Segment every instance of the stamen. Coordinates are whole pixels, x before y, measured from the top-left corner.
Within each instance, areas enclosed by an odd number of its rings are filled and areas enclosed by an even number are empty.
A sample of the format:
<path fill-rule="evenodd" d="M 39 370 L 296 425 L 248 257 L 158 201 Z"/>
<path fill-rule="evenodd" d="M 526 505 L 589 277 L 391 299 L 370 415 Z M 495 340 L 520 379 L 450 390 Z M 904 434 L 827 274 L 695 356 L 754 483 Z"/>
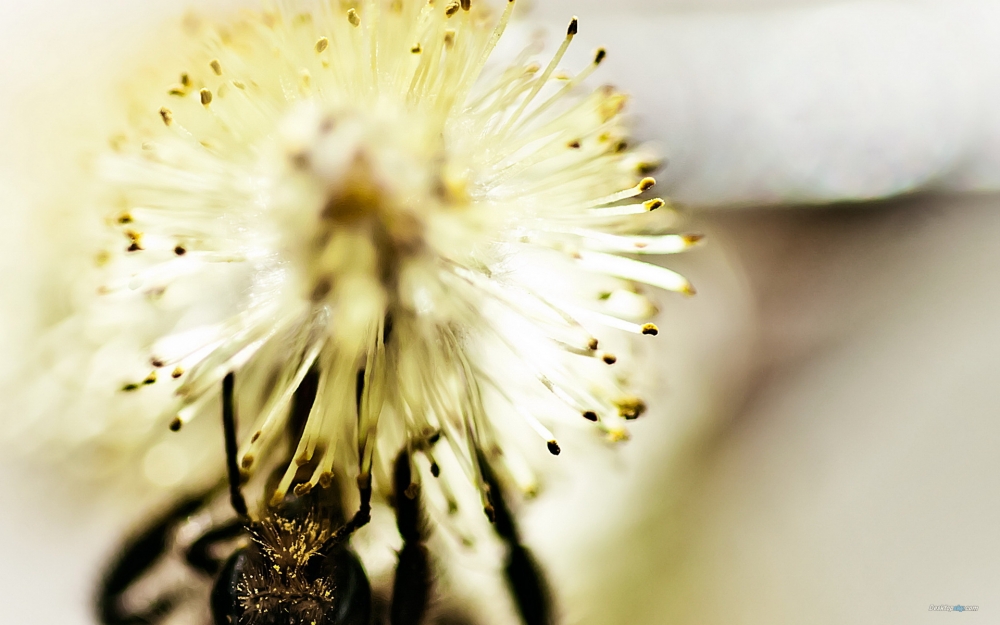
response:
<path fill-rule="evenodd" d="M 690 296 L 695 294 L 695 290 L 688 280 L 679 274 L 665 268 L 635 260 L 603 253 L 586 251 L 579 254 L 578 261 L 587 270 L 641 283 Z"/>
<path fill-rule="evenodd" d="M 548 81 L 558 64 L 564 56 L 578 31 L 578 19 L 574 16 L 567 30 L 567 35 L 560 47 L 540 77 L 535 80 L 535 85 L 518 108 L 511 116 L 503 128 L 497 133 L 499 137 L 505 137 Z"/>
<path fill-rule="evenodd" d="M 656 183 L 655 179 L 648 177 L 643 179 L 633 187 L 618 193 L 602 198 L 598 199 L 584 205 L 589 208 L 607 205 L 637 196 L 651 189 Z"/>

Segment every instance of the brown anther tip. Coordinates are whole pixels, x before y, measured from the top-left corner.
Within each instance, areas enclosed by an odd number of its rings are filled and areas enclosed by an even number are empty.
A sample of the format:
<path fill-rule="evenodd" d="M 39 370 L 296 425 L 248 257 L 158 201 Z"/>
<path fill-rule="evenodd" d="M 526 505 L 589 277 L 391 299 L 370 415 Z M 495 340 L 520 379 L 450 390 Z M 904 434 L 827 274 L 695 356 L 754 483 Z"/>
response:
<path fill-rule="evenodd" d="M 200 89 L 200 98 L 201 104 L 207 107 L 212 103 L 213 99 L 213 95 L 211 91 L 206 88 Z"/>
<path fill-rule="evenodd" d="M 594 63 L 596 65 L 600 65 L 606 58 L 607 54 L 607 50 L 604 48 L 600 48 L 595 52 Z"/>
<path fill-rule="evenodd" d="M 222 76 L 222 67 L 220 61 L 217 59 L 213 59 L 209 64 L 214 73 L 218 76 Z"/>
<path fill-rule="evenodd" d="M 647 177 L 640 181 L 638 189 L 643 192 L 647 191 L 654 187 L 656 183 L 655 179 L 651 177 Z"/>
<path fill-rule="evenodd" d="M 182 73 L 180 76 L 180 82 L 183 86 L 187 87 L 191 85 L 191 81 L 189 73 Z"/>
<path fill-rule="evenodd" d="M 127 383 L 122 387 L 122 391 L 127 392 L 133 392 L 139 389 L 141 385 L 134 383 Z"/>
<path fill-rule="evenodd" d="M 156 373 L 154 370 L 148 377 L 143 380 L 142 385 L 151 385 L 156 383 L 157 379 Z"/>
<path fill-rule="evenodd" d="M 494 507 L 491 505 L 486 505 L 484 508 L 484 512 L 488 519 L 490 523 L 495 523 L 496 519 L 496 515 Z"/>
<path fill-rule="evenodd" d="M 682 288 L 681 293 L 686 296 L 691 297 L 697 295 L 697 292 L 693 285 L 689 283 Z"/>
<path fill-rule="evenodd" d="M 129 213 L 123 213 L 117 218 L 117 222 L 122 225 L 126 225 L 132 223 L 134 220 L 133 216 Z"/>
<path fill-rule="evenodd" d="M 182 97 L 186 95 L 186 89 L 181 85 L 173 85 L 168 90 L 168 95 L 178 97 Z"/>
<path fill-rule="evenodd" d="M 182 429 L 183 423 L 180 418 L 174 418 L 169 425 L 169 429 L 173 432 L 177 432 Z"/>
<path fill-rule="evenodd" d="M 246 469 L 250 469 L 253 465 L 255 461 L 255 457 L 251 454 L 246 454 L 243 458 L 241 462 L 242 468 Z"/>
<path fill-rule="evenodd" d="M 569 148 L 574 149 L 579 149 L 583 146 L 582 145 L 581 141 L 577 140 L 574 140 L 567 144 Z"/>
<path fill-rule="evenodd" d="M 605 354 L 601 359 L 608 365 L 614 365 L 617 361 L 617 357 L 612 354 Z"/>
<path fill-rule="evenodd" d="M 665 200 L 658 198 L 651 200 L 644 203 L 644 207 L 650 212 L 661 209 L 665 204 Z"/>
<path fill-rule="evenodd" d="M 461 6 L 458 2 L 451 2 L 446 8 L 445 13 L 446 17 L 451 17 L 457 13 L 460 10 Z"/>
<path fill-rule="evenodd" d="M 187 253 L 187 249 L 183 246 L 179 245 L 174 248 L 174 252 L 176 256 L 183 256 Z"/>
<path fill-rule="evenodd" d="M 171 126 L 173 119 L 173 114 L 171 110 L 163 106 L 159 111 L 162 120 L 166 126 Z"/>
<path fill-rule="evenodd" d="M 310 454 L 304 454 L 295 459 L 295 464 L 300 467 L 308 464 L 312 459 Z"/>
<path fill-rule="evenodd" d="M 701 242 L 706 238 L 705 235 L 696 233 L 692 234 L 683 235 L 682 237 L 686 245 L 692 246 L 696 245 Z"/>
<path fill-rule="evenodd" d="M 149 360 L 151 365 L 156 368 L 160 368 L 164 367 L 166 363 L 161 359 L 157 357 L 153 357 Z"/>
<path fill-rule="evenodd" d="M 559 445 L 556 441 L 548 441 L 547 446 L 549 451 L 552 455 L 557 456 L 561 454 L 561 449 Z"/>
<path fill-rule="evenodd" d="M 432 446 L 436 445 L 440 440 L 443 434 L 439 431 L 435 431 L 427 440 L 428 444 Z"/>
<path fill-rule="evenodd" d="M 251 444 L 255 443 L 260 439 L 262 435 L 262 431 L 258 430 L 252 435 L 251 440 Z"/>
<path fill-rule="evenodd" d="M 411 48 L 411 53 L 415 54 L 419 54 L 422 52 L 422 48 L 421 44 L 418 43 Z"/>
<path fill-rule="evenodd" d="M 134 242 L 133 241 L 126 249 L 127 252 L 132 252 L 143 251 L 143 249 L 138 243 Z"/>
<path fill-rule="evenodd" d="M 578 17 L 573 17 L 571 21 L 567 30 L 567 35 L 571 37 L 578 34 Z"/>
<path fill-rule="evenodd" d="M 320 37 L 317 41 L 315 45 L 315 50 L 317 53 L 321 53 L 327 49 L 329 45 L 329 39 L 325 37 Z"/>
<path fill-rule="evenodd" d="M 642 329 L 642 334 L 650 336 L 657 336 L 659 333 L 659 328 L 654 324 L 650 323 L 644 325 Z"/>
<path fill-rule="evenodd" d="M 324 472 L 320 477 L 318 481 L 321 488 L 324 489 L 328 489 L 333 483 L 333 474 L 329 472 Z"/>
<path fill-rule="evenodd" d="M 171 373 L 172 378 L 177 379 L 183 376 L 184 372 L 184 368 L 178 367 Z"/>
<path fill-rule="evenodd" d="M 588 347 L 591 351 L 595 351 L 599 348 L 599 343 L 598 339 L 594 338 L 591 338 L 588 343 Z"/>
<path fill-rule="evenodd" d="M 647 410 L 647 406 L 644 401 L 637 397 L 626 397 L 615 402 L 620 416 L 627 420 L 635 420 L 642 416 Z"/>
<path fill-rule="evenodd" d="M 312 490 L 312 484 L 308 483 L 298 484 L 293 490 L 293 493 L 298 497 L 302 497 L 309 494 Z"/>
<path fill-rule="evenodd" d="M 436 463 L 432 463 L 430 467 L 430 469 L 432 476 L 436 478 L 440 477 L 440 468 L 438 464 Z"/>
<path fill-rule="evenodd" d="M 589 421 L 593 422 L 597 422 L 599 418 L 596 412 L 592 411 L 587 411 L 583 413 L 583 417 Z"/>
<path fill-rule="evenodd" d="M 348 9 L 347 16 L 348 20 L 352 25 L 356 27 L 360 25 L 361 19 L 355 8 Z"/>
<path fill-rule="evenodd" d="M 471 0 L 461 0 L 461 8 L 465 11 L 469 11 L 471 8 Z"/>

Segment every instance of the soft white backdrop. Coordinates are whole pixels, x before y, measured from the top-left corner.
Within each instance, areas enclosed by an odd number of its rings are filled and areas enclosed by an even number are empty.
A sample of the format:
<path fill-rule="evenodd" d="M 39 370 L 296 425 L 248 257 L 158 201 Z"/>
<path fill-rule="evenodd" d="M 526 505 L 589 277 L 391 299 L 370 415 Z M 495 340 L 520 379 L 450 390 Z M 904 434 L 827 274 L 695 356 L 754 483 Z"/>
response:
<path fill-rule="evenodd" d="M 661 140 L 672 163 L 662 178 L 670 195 L 695 208 L 695 221 L 712 236 L 710 247 L 671 262 L 695 280 L 701 295 L 692 301 L 667 300 L 655 361 L 664 384 L 654 410 L 613 462 L 564 454 L 575 474 L 524 511 L 530 540 L 551 569 L 568 624 L 925 623 L 958 616 L 927 612 L 929 603 L 976 604 L 981 610 L 958 618 L 994 623 L 1000 610 L 1000 470 L 997 383 L 999 369 L 1000 200 L 986 193 L 1000 185 L 1000 6 L 988 0 L 845 2 L 535 0 L 534 12 L 556 32 L 573 12 L 581 17 L 580 58 L 602 43 L 612 52 L 597 80 L 611 81 L 635 95 L 632 109 L 641 135 Z M 181 11 L 173 0 L 9 1 L 0 4 L 0 144 L 2 370 L 9 373 L 31 344 L 34 286 L 45 274 L 45 222 L 32 221 L 39 202 L 73 165 L 76 146 L 102 137 L 102 102 L 111 97 L 116 69 L 126 68 L 159 22 Z M 90 622 L 86 609 L 94 572 L 126 527 L 142 515 L 122 501 L 73 491 L 48 475 L 10 458 L 3 465 L 0 517 L 0 576 L 5 622 L 76 625 Z M 828 208 L 800 206 L 831 201 L 851 202 Z M 876 204 L 852 202 L 916 193 Z M 779 210 L 745 207 L 785 203 Z"/>

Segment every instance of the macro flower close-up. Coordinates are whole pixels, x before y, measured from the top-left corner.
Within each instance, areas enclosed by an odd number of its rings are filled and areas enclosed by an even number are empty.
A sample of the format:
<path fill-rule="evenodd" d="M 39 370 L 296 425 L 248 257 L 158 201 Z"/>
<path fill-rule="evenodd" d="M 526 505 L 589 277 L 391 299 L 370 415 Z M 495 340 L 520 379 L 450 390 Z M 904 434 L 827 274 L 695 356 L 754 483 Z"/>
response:
<path fill-rule="evenodd" d="M 581 84 L 607 56 L 597 49 L 590 65 L 571 75 L 562 70 L 562 57 L 579 29 L 575 18 L 555 55 L 539 62 L 529 47 L 511 66 L 489 62 L 517 4 L 508 1 L 500 12 L 482 2 L 286 5 L 217 25 L 189 15 L 183 25 L 188 49 L 165 69 L 162 83 L 136 86 L 126 109 L 130 121 L 92 161 L 93 195 L 77 198 L 108 225 L 93 253 L 95 269 L 77 278 L 78 309 L 52 331 L 53 354 L 43 356 L 53 374 L 38 374 L 40 402 L 28 392 L 28 403 L 65 417 L 60 429 L 90 428 L 82 444 L 125 459 L 128 444 L 145 453 L 153 429 L 179 429 L 205 411 L 216 415 L 221 379 L 236 370 L 238 404 L 258 415 L 239 456 L 248 473 L 280 437 L 292 395 L 312 369 L 319 375 L 316 401 L 276 497 L 283 497 L 300 467 L 315 459 L 313 475 L 299 489 L 311 488 L 352 466 L 385 485 L 395 448 L 421 449 L 437 467 L 429 440 L 444 440 L 468 479 L 482 489 L 475 460 L 481 452 L 506 463 L 524 492 L 536 490 L 535 479 L 512 445 L 523 431 L 541 437 L 537 444 L 557 456 L 561 450 L 552 428 L 589 422 L 612 441 L 626 438 L 625 421 L 639 417 L 646 407 L 629 387 L 629 374 L 603 338 L 608 330 L 655 336 L 655 306 L 643 293 L 649 287 L 694 294 L 687 279 L 629 255 L 681 253 L 702 237 L 673 233 L 670 208 L 651 194 L 655 156 L 632 148 L 621 117 L 626 97 L 611 87 L 581 94 Z M 95 410 L 88 400 L 113 393 L 156 397 L 114 397 Z"/>

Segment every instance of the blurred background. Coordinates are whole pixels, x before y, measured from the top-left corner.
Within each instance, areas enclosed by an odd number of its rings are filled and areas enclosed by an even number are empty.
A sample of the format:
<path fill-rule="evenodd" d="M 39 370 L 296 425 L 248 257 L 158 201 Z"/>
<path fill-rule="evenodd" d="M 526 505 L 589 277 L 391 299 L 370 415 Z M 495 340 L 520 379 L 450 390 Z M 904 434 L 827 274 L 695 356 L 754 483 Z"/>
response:
<path fill-rule="evenodd" d="M 929 623 L 951 618 L 996 623 L 1000 609 L 1000 400 L 997 393 L 1000 352 L 1000 137 L 1000 5 L 991 0 L 826 2 L 822 0 L 662 1 L 535 0 L 528 15 L 558 34 L 571 13 L 582 18 L 577 60 L 602 43 L 612 53 L 598 77 L 635 95 L 631 107 L 639 137 L 659 140 L 669 160 L 662 188 L 691 213 L 689 228 L 709 234 L 709 246 L 668 262 L 699 287 L 695 300 L 663 299 L 662 336 L 643 356 L 656 365 L 658 382 L 650 413 L 634 430 L 634 440 L 608 459 L 564 452 L 571 471 L 521 511 L 528 539 L 550 571 L 565 623 L 573 625 Z M 184 8 L 170 0 L 6 1 L 0 5 L 0 217 L 3 375 L 8 375 L 31 348 L 32 327 L 43 315 L 33 301 L 32 275 L 45 272 L 33 240 L 38 202 L 73 164 L 76 146 L 104 135 L 100 113 L 135 48 Z M 85 625 L 95 572 L 157 496 L 122 498 L 79 490 L 9 453 L 0 466 L 0 591 L 6 622 Z M 980 606 L 960 615 L 928 611 L 930 604 Z"/>

